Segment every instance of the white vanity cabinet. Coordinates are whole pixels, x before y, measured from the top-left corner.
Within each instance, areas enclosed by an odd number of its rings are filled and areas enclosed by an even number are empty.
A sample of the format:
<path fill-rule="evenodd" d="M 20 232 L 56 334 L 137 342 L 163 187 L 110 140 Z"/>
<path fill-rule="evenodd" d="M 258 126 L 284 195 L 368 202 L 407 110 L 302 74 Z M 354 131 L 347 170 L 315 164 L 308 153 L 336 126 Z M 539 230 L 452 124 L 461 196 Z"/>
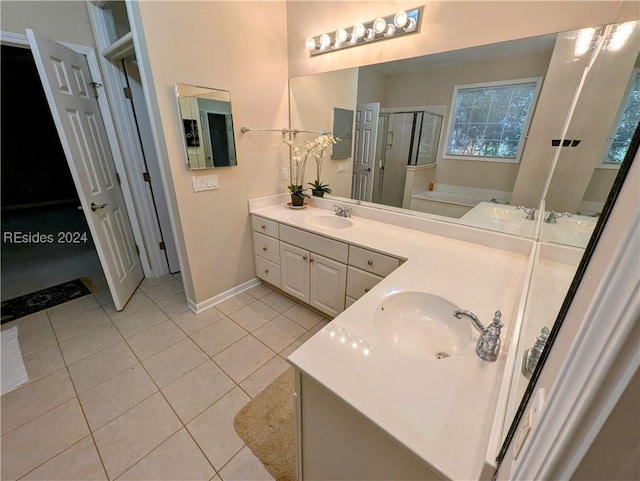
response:
<path fill-rule="evenodd" d="M 284 225 L 280 225 L 281 289 L 292 296 L 333 317 L 344 310 L 347 272 L 348 244 Z"/>
<path fill-rule="evenodd" d="M 357 246 L 349 245 L 349 252 L 346 294 L 345 305 L 348 307 L 365 294 L 373 287 L 396 268 L 401 264 L 398 258 L 366 249 Z"/>
<path fill-rule="evenodd" d="M 392 271 L 400 265 L 400 260 L 395 257 L 346 243 L 258 216 L 252 215 L 253 244 L 257 277 L 295 298 L 332 317 L 336 316 L 362 296 Z"/>
<path fill-rule="evenodd" d="M 255 216 L 251 216 L 251 220 L 253 233 L 253 243 L 256 274 L 261 279 L 277 288 L 281 288 L 280 252 L 278 236 L 278 223 L 270 220 Z"/>

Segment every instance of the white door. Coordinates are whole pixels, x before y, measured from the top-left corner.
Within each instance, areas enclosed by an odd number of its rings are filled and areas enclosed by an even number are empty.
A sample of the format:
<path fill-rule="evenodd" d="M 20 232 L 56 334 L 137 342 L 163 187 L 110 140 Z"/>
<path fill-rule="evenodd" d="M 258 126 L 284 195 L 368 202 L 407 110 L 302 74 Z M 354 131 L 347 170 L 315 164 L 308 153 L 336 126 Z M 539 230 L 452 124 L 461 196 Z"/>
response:
<path fill-rule="evenodd" d="M 303 249 L 281 242 L 280 243 L 280 251 L 281 287 L 283 291 L 304 302 L 309 303 L 309 252 Z"/>
<path fill-rule="evenodd" d="M 97 251 L 116 309 L 122 310 L 142 279 L 143 272 L 115 170 L 104 126 L 94 92 L 86 58 L 82 55 L 56 42 L 36 34 L 32 30 L 26 29 L 34 58 L 52 114 Z"/>
<path fill-rule="evenodd" d="M 136 122 L 142 147 L 146 169 L 150 176 L 149 186 L 150 186 L 161 235 L 164 245 L 164 249 L 170 273 L 174 273 L 180 270 L 176 244 L 173 235 L 166 198 L 162 184 L 159 163 L 153 139 L 153 134 L 151 130 L 151 123 L 146 106 L 139 70 L 136 62 L 125 59 L 124 63 L 128 85 L 131 89 L 132 96 L 131 100 L 134 108 Z"/>
<path fill-rule="evenodd" d="M 380 103 L 368 103 L 366 104 L 357 104 L 355 126 L 355 145 L 353 161 L 352 198 L 359 200 L 371 201 L 372 197 L 374 172 L 375 168 L 375 156 L 378 119 L 380 107 Z"/>
<path fill-rule="evenodd" d="M 343 264 L 333 260 L 311 253 L 310 264 L 310 304 L 317 309 L 334 317 L 344 310 L 345 306 L 347 267 Z"/>

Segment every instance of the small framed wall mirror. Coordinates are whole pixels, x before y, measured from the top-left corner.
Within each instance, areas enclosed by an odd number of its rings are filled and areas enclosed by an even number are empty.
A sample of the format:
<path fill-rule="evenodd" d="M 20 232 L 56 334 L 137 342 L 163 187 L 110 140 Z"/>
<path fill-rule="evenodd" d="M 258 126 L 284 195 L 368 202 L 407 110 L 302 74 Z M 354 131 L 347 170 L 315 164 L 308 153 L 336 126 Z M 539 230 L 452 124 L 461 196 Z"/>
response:
<path fill-rule="evenodd" d="M 237 162 L 230 93 L 229 91 L 186 84 L 176 83 L 175 90 L 180 118 L 181 134 L 185 148 L 187 164 L 190 170 L 198 170 L 232 166 L 236 166 Z"/>

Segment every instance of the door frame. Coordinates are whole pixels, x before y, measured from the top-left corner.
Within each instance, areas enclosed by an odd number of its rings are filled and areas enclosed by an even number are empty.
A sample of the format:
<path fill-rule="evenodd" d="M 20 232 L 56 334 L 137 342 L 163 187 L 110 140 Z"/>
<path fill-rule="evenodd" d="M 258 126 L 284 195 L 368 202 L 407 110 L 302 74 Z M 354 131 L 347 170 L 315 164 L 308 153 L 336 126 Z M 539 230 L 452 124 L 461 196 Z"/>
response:
<path fill-rule="evenodd" d="M 120 184 L 135 241 L 139 251 L 139 255 L 145 277 L 155 277 L 164 275 L 169 273 L 166 257 L 158 249 L 158 255 L 153 255 L 147 247 L 149 245 L 156 245 L 160 242 L 159 233 L 157 226 L 145 226 L 141 225 L 136 205 L 146 203 L 141 201 L 140 195 L 133 187 L 128 173 L 129 169 L 122 152 L 121 143 L 111 113 L 109 100 L 106 95 L 98 95 L 97 99 L 113 157 L 116 171 L 119 175 Z M 98 58 L 94 49 L 88 46 L 64 42 L 59 43 L 81 54 L 86 56 L 92 80 L 104 88 L 105 84 L 99 65 Z M 31 49 L 26 35 L 9 32 L 0 31 L 0 44 L 15 47 Z M 156 215 L 151 204 L 149 212 L 141 212 L 140 215 Z"/>

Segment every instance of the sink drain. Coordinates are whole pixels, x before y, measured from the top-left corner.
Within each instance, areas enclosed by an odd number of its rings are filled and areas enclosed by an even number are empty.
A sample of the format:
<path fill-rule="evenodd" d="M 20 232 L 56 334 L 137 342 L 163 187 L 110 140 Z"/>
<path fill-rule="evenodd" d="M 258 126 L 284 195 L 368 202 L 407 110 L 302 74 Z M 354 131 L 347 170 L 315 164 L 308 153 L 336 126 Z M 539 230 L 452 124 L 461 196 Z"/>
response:
<path fill-rule="evenodd" d="M 448 353 L 444 352 L 440 352 L 436 353 L 436 359 L 442 359 L 446 358 L 450 356 Z"/>

